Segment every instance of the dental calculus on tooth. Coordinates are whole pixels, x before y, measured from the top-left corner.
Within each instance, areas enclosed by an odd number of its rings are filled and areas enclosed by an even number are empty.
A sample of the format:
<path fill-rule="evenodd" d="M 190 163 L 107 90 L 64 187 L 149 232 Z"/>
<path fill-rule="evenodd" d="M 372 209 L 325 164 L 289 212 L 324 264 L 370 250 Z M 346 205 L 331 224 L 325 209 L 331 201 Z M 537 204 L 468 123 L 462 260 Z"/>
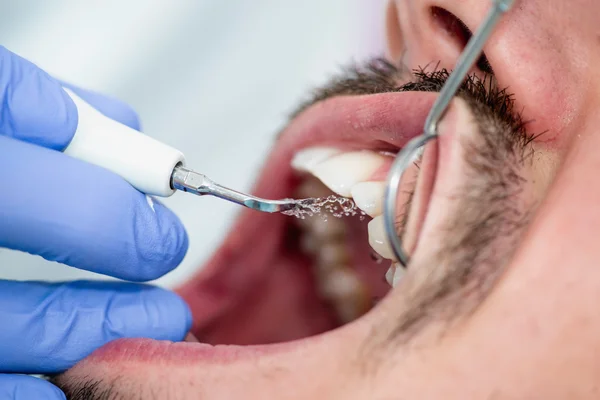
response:
<path fill-rule="evenodd" d="M 385 188 L 385 182 L 371 180 L 375 173 L 385 164 L 387 155 L 371 151 L 343 151 L 335 148 L 325 147 L 314 147 L 299 151 L 292 161 L 292 167 L 299 172 L 307 173 L 317 178 L 333 192 L 345 198 L 352 198 L 355 205 L 364 213 L 373 218 L 368 224 L 369 243 L 375 252 L 385 259 L 395 261 L 391 247 L 384 230 L 383 213 L 383 199 Z M 393 263 L 386 275 L 386 279 L 390 285 L 395 286 L 402 276 L 404 271 L 397 263 Z M 304 193 L 310 195 L 315 193 Z"/>

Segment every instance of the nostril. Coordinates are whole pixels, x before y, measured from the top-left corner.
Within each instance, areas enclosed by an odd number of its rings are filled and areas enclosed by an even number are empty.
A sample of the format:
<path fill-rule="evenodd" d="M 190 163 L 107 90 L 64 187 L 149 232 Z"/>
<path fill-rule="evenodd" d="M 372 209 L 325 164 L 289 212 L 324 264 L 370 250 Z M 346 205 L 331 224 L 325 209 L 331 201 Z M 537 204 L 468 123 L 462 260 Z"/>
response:
<path fill-rule="evenodd" d="M 433 21 L 449 35 L 457 44 L 462 51 L 472 36 L 472 32 L 462 20 L 450 12 L 440 7 L 431 7 L 431 14 Z M 477 62 L 476 67 L 485 73 L 493 74 L 493 70 L 485 54 L 482 55 Z"/>
<path fill-rule="evenodd" d="M 457 41 L 461 48 L 465 46 L 472 35 L 471 31 L 469 29 L 464 23 L 464 22 L 450 12 L 440 7 L 431 7 L 431 14 L 435 23 L 441 27 L 450 37 Z"/>

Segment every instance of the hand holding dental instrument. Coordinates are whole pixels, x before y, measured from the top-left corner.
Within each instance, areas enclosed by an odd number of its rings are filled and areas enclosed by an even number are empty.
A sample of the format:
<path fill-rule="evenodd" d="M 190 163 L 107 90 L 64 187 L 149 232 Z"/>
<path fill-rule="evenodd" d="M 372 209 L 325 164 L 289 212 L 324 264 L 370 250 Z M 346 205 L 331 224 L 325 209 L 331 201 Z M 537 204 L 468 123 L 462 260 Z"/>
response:
<path fill-rule="evenodd" d="M 174 269 L 181 262 L 188 248 L 187 234 L 177 216 L 160 203 L 151 201 L 109 171 L 72 158 L 60 152 L 70 143 L 77 126 L 78 112 L 61 83 L 35 65 L 0 46 L 0 252 L 7 256 L 0 263 L 6 271 L 18 271 L 24 262 L 8 249 L 35 255 L 80 269 L 131 281 L 153 280 Z M 6 277 L 0 281 L 0 320 L 5 321 L 0 329 L 0 398 L 64 400 L 66 395 L 49 382 L 28 374 L 57 374 L 68 369 L 100 347 L 117 339 L 143 337 L 160 340 L 181 341 L 191 327 L 191 314 L 187 305 L 178 295 L 165 289 L 128 282 L 75 281 L 70 282 L 16 281 Z M 73 91 L 107 116 L 137 129 L 137 116 L 127 105 L 106 96 L 70 86 Z M 39 266 L 39 260 L 31 259 Z"/>
<path fill-rule="evenodd" d="M 289 199 L 277 200 L 268 200 L 259 198 L 230 189 L 216 183 L 204 175 L 185 167 L 185 157 L 181 152 L 173 148 L 103 115 L 80 98 L 69 89 L 65 89 L 77 107 L 79 119 L 77 129 L 71 143 L 63 152 L 73 157 L 107 169 L 120 176 L 137 189 L 145 194 L 166 197 L 170 196 L 179 190 L 199 195 L 212 195 L 255 210 L 269 213 L 282 212 L 293 209 L 304 203 L 300 200 Z"/>
<path fill-rule="evenodd" d="M 412 163 L 413 156 L 422 150 L 423 146 L 432 139 L 436 138 L 438 134 L 437 130 L 439 121 L 443 118 L 462 83 L 480 55 L 485 44 L 494 30 L 502 15 L 510 10 L 516 0 L 492 0 L 492 7 L 482 24 L 470 40 L 458 60 L 455 68 L 444 85 L 425 122 L 423 134 L 415 138 L 404 147 L 396 157 L 389 172 L 384 197 L 384 213 L 385 231 L 395 256 L 405 268 L 410 260 L 403 247 L 402 240 L 396 230 L 396 206 L 400 183 L 404 173 Z"/>

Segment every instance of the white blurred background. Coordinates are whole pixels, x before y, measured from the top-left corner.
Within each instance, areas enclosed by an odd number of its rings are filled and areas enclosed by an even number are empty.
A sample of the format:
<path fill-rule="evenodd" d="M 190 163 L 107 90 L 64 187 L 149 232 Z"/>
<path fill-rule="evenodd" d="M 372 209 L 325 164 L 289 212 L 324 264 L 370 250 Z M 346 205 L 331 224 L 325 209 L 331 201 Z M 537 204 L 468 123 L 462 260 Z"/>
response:
<path fill-rule="evenodd" d="M 286 116 L 309 89 L 321 82 L 349 61 L 361 59 L 381 52 L 383 28 L 383 0 L 26 0 L 0 0 L 0 44 L 35 63 L 55 76 L 80 86 L 109 94 L 129 103 L 140 114 L 143 132 L 184 151 L 189 165 L 223 184 L 241 190 L 249 190 L 277 131 L 286 120 Z M 179 193 L 165 201 L 181 218 L 190 234 L 190 249 L 181 267 L 158 280 L 158 284 L 172 286 L 184 280 L 208 259 L 224 237 L 240 207 L 222 201 Z M 58 280 L 103 277 L 46 261 L 38 257 L 0 249 L 0 278 Z"/>

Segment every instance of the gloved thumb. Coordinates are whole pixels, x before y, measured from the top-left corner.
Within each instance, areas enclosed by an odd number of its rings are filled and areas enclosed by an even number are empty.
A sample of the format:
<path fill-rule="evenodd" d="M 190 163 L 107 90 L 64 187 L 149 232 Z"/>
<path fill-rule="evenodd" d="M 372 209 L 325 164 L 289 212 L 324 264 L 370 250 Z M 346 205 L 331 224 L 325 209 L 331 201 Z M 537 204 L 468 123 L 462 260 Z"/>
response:
<path fill-rule="evenodd" d="M 0 321 L 6 322 L 0 332 L 0 372 L 37 373 L 49 374 L 66 370 L 98 348 L 113 340 L 124 338 L 145 338 L 176 341 L 182 340 L 190 328 L 192 320 L 189 308 L 181 298 L 172 292 L 152 286 L 115 282 L 82 281 L 59 283 L 0 281 Z"/>
<path fill-rule="evenodd" d="M 55 386 L 48 382 L 41 379 L 29 376 L 17 375 L 10 375 L 0 374 L 0 399 L 13 400 L 30 400 L 34 399 L 47 400 L 64 400 L 65 396 L 63 392 Z"/>

